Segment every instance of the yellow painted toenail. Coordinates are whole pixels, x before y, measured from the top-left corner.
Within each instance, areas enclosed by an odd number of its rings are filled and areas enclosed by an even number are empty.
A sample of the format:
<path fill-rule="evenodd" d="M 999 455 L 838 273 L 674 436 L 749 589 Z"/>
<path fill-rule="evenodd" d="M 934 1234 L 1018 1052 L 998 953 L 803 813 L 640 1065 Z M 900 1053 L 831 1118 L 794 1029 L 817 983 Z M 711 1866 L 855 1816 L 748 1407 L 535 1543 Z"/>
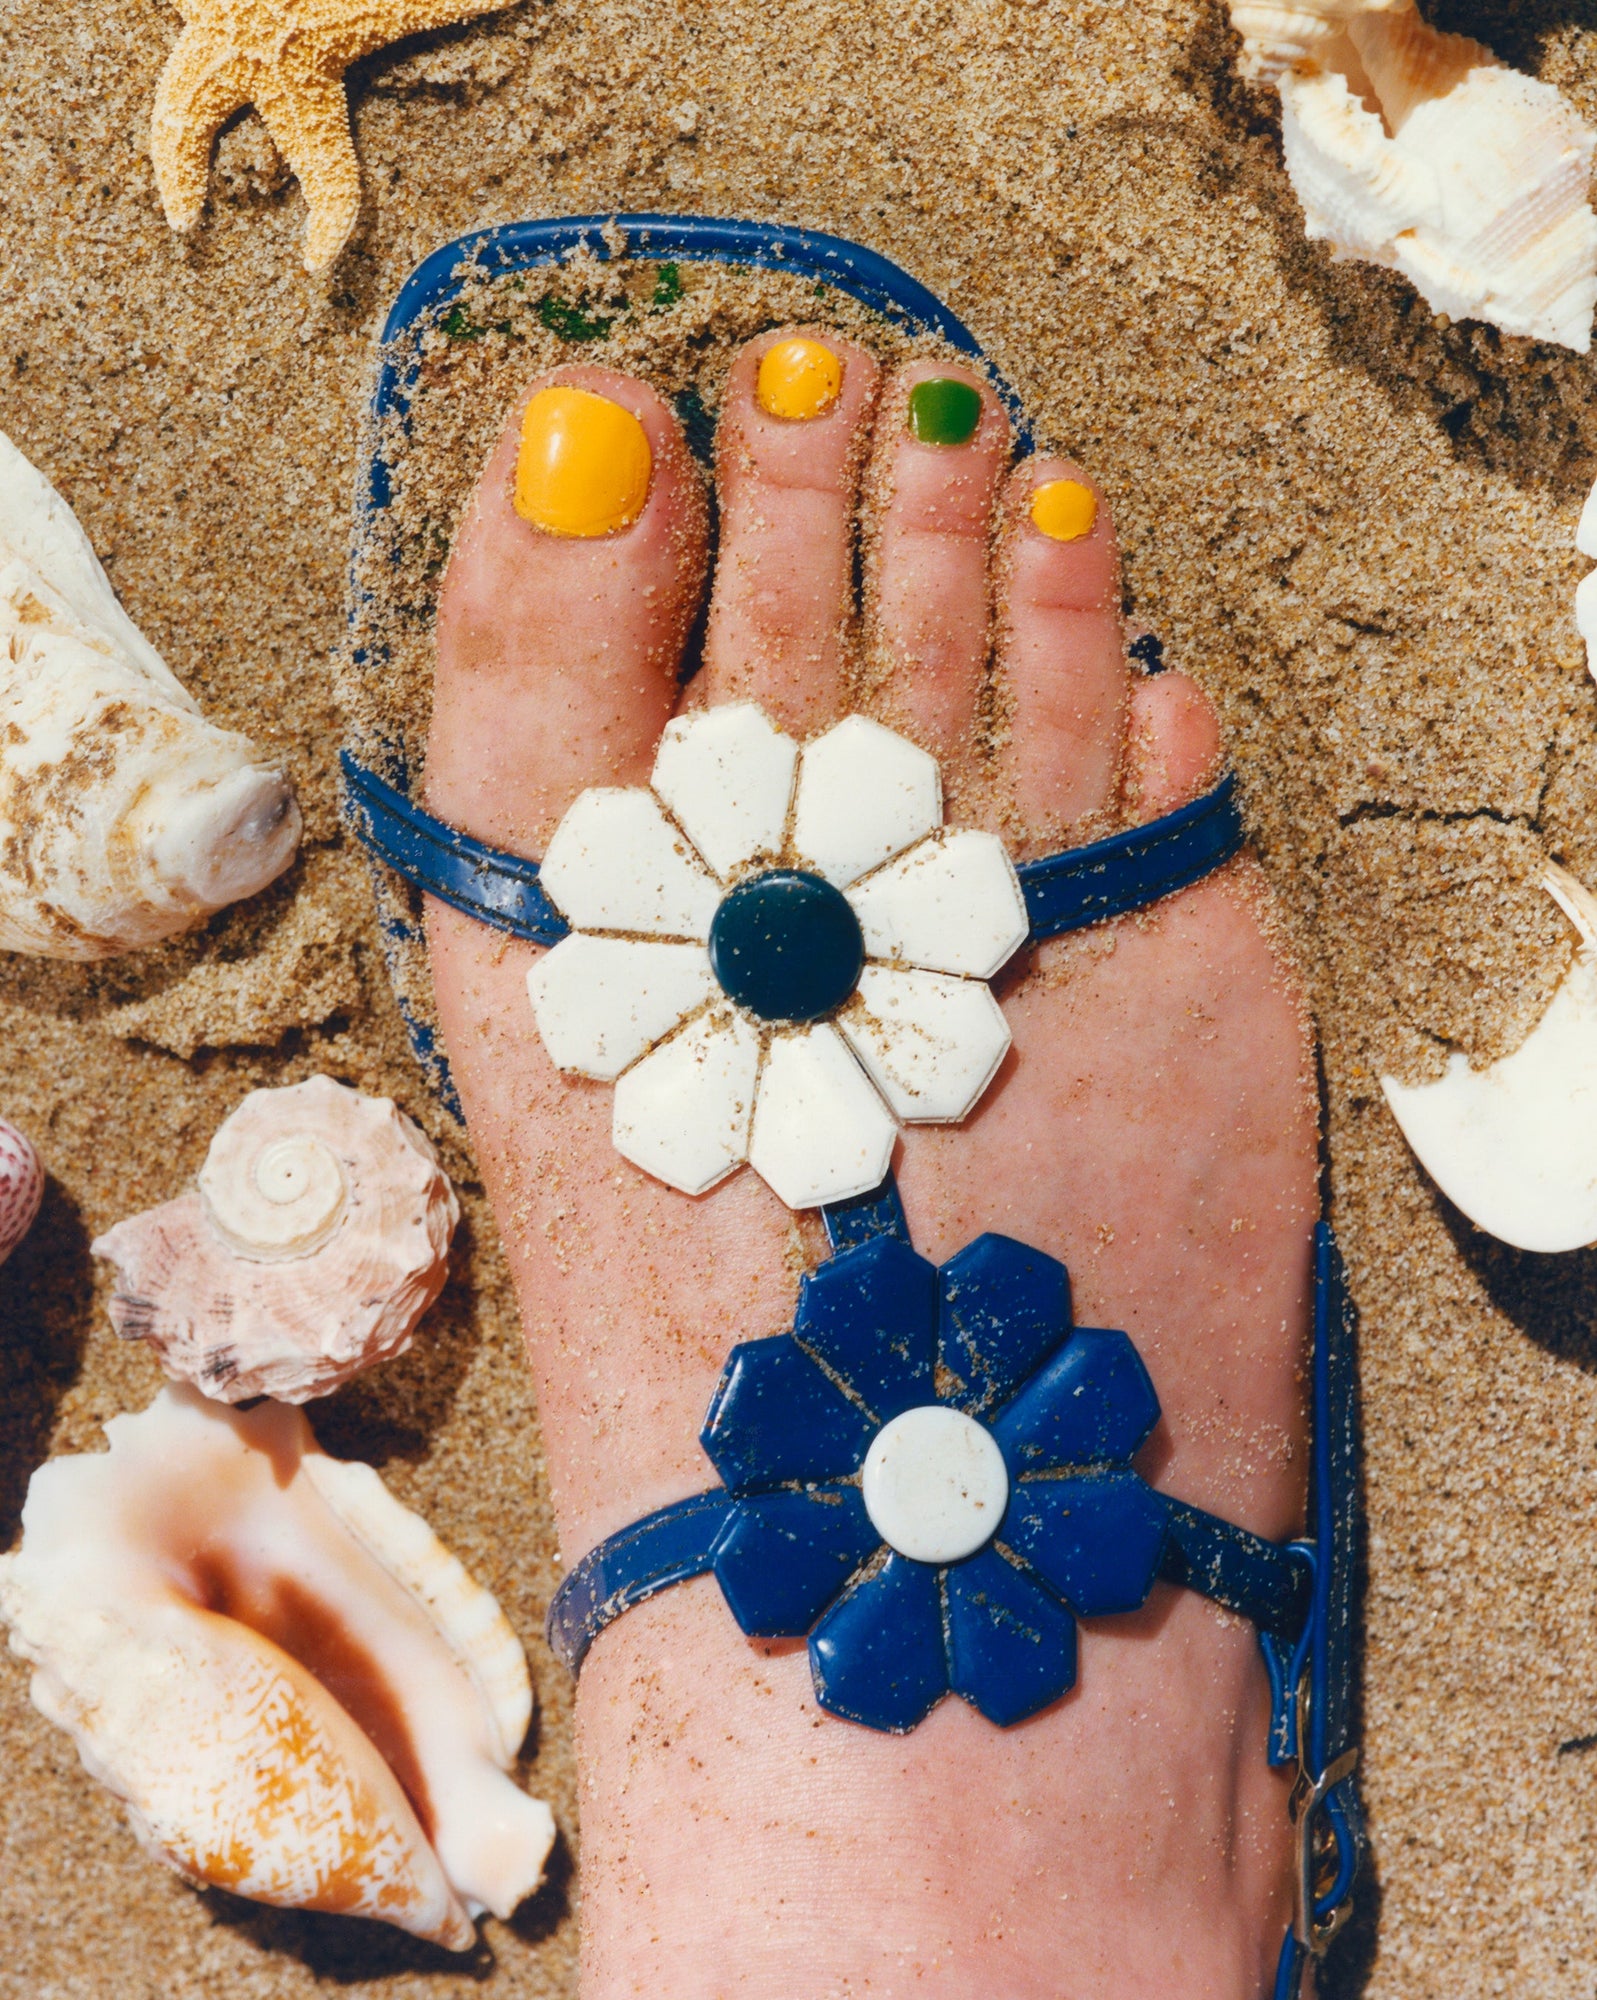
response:
<path fill-rule="evenodd" d="M 1095 525 L 1097 500 L 1093 490 L 1078 481 L 1066 478 L 1048 482 L 1036 488 L 1032 496 L 1030 514 L 1033 523 L 1046 537 L 1061 542 L 1073 541 L 1087 536 Z"/>
<path fill-rule="evenodd" d="M 630 526 L 640 515 L 648 497 L 652 460 L 647 434 L 637 416 L 606 397 L 571 386 L 555 386 L 539 391 L 528 403 L 522 423 L 514 493 L 516 512 L 536 527 L 553 535 L 575 538 L 599 537 Z"/>
<path fill-rule="evenodd" d="M 778 343 L 764 355 L 758 371 L 757 394 L 760 405 L 770 415 L 789 420 L 809 420 L 823 414 L 836 400 L 842 384 L 842 364 L 835 354 L 818 342 L 803 338 L 792 338 Z"/>

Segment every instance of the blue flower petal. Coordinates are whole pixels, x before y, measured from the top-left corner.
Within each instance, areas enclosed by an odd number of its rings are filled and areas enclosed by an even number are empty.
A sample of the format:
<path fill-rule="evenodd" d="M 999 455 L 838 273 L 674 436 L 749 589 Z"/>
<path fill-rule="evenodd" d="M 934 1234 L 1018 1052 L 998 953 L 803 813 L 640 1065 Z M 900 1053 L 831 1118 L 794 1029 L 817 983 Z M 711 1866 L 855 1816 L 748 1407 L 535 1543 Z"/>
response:
<path fill-rule="evenodd" d="M 727 1487 L 736 1495 L 793 1481 L 819 1481 L 850 1476 L 859 1469 L 876 1428 L 861 1410 L 853 1405 L 788 1334 L 738 1345 L 732 1350 L 701 1432 L 701 1443 Z"/>
<path fill-rule="evenodd" d="M 1008 1727 L 1039 1711 L 1070 1689 L 1076 1678 L 1075 1618 L 1023 1572 L 989 1548 L 947 1571 L 949 1677 L 953 1689 L 995 1724 Z"/>
<path fill-rule="evenodd" d="M 1069 1277 L 1064 1265 L 1041 1252 L 998 1234 L 981 1235 L 941 1269 L 940 1361 L 954 1379 L 955 1386 L 941 1397 L 969 1414 L 982 1415 L 1004 1403 L 1064 1338 L 1071 1326 Z"/>
<path fill-rule="evenodd" d="M 1145 1367 L 1128 1335 L 1117 1330 L 1077 1329 L 993 1422 L 991 1428 L 1005 1454 L 1013 1478 L 1024 1472 L 1098 1463 L 1125 1463 L 1135 1454 L 1159 1420 L 1160 1405 Z"/>
<path fill-rule="evenodd" d="M 906 1409 L 935 1400 L 934 1371 L 937 1348 L 938 1285 L 936 1268 L 899 1240 L 882 1236 L 833 1258 L 803 1281 L 794 1332 L 798 1340 L 848 1383 L 855 1394 L 885 1423 Z"/>
<path fill-rule="evenodd" d="M 1143 1604 L 1152 1585 L 1165 1540 L 1167 1516 L 1163 1500 L 1134 1473 L 1123 1470 L 1056 1479 L 1029 1480 L 1014 1488 L 1001 1533 L 1001 1540 L 1029 1562 L 1039 1574 L 1083 1618 L 1135 1610 Z"/>
<path fill-rule="evenodd" d="M 809 1649 L 817 1702 L 828 1711 L 873 1728 L 901 1733 L 914 1729 L 948 1689 L 937 1569 L 893 1553 L 880 1570 L 852 1588 L 811 1633 Z"/>
<path fill-rule="evenodd" d="M 857 1569 L 881 1544 L 881 1537 L 869 1521 L 858 1487 L 835 1486 L 800 1492 L 785 1491 L 740 1501 L 716 1542 L 714 1572 L 736 1622 L 747 1635 L 765 1637 L 804 1635 Z"/>

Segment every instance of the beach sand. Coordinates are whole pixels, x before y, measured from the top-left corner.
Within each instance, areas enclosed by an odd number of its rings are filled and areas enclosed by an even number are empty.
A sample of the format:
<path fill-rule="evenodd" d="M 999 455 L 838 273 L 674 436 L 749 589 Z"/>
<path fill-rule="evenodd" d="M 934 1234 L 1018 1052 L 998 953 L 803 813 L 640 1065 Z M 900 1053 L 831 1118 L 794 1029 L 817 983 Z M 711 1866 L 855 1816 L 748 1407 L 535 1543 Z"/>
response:
<path fill-rule="evenodd" d="M 1597 1808 L 1597 1251 L 1547 1260 L 1476 1235 L 1413 1165 L 1379 1095 L 1378 1068 L 1434 1074 L 1448 1045 L 1487 1059 L 1523 1035 L 1566 960 L 1569 937 L 1532 884 L 1543 851 L 1597 883 L 1597 702 L 1572 622 L 1574 521 L 1597 464 L 1591 360 L 1434 318 L 1401 280 L 1307 247 L 1280 161 L 1272 100 L 1233 81 L 1234 43 L 1214 0 L 948 0 L 670 6 L 552 0 L 385 52 L 351 75 L 367 201 L 353 246 L 325 281 L 299 268 L 303 204 L 253 114 L 223 134 L 205 222 L 185 245 L 163 223 L 143 145 L 155 80 L 180 19 L 151 0 L 68 9 L 15 0 L 0 20 L 5 168 L 0 187 L 0 423 L 72 501 L 130 611 L 213 715 L 275 746 L 291 765 L 308 823 L 304 859 L 282 886 L 173 947 L 95 969 L 0 959 L 0 1108 L 35 1136 L 51 1176 L 42 1222 L 0 1276 L 0 1546 L 12 1538 L 29 1471 L 48 1452 L 94 1449 L 103 1419 L 150 1399 L 155 1363 L 111 1334 L 90 1238 L 121 1216 L 180 1191 L 243 1091 L 323 1071 L 395 1098 L 437 1138 L 467 1207 L 451 1284 L 410 1353 L 310 1411 L 326 1445 L 373 1461 L 500 1598 L 529 1648 L 542 1709 L 525 1776 L 567 1831 L 549 1888 L 463 1962 L 385 1929 L 199 1895 L 145 1859 L 64 1738 L 32 1711 L 20 1662 L 0 1670 L 0 1995 L 58 2000 L 574 1994 L 576 1888 L 568 1684 L 539 1637 L 556 1558 L 513 1300 L 467 1146 L 411 1061 L 377 944 L 364 865 L 338 827 L 333 665 L 343 631 L 349 518 L 376 327 L 411 265 L 467 228 L 525 216 L 668 208 L 769 217 L 850 235 L 900 260 L 964 317 L 1029 403 L 1040 437 L 1087 460 L 1113 499 L 1126 549 L 1127 605 L 1219 701 L 1253 829 L 1304 956 L 1324 1035 L 1333 1211 L 1359 1302 L 1368 1488 L 1364 1784 L 1374 1849 L 1359 1916 L 1323 1986 L 1337 2000 L 1567 2000 L 1597 1980 L 1589 1833 Z M 1556 0 L 1438 9 L 1597 114 L 1597 36 Z"/>

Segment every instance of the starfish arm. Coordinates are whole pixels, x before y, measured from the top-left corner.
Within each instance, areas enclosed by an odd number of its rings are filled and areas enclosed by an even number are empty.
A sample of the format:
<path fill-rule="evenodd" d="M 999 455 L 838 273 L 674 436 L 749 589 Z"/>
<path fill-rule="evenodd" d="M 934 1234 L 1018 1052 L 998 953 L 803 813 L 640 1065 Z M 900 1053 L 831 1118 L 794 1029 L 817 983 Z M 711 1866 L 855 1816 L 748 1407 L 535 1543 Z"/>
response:
<path fill-rule="evenodd" d="M 315 273 L 331 265 L 345 245 L 358 217 L 361 197 L 360 169 L 354 148 L 347 98 L 342 75 L 279 72 L 262 76 L 255 98 L 256 106 L 280 151 L 299 181 L 308 208 L 303 258 L 307 269 Z"/>
<path fill-rule="evenodd" d="M 193 228 L 200 218 L 207 187 L 211 145 L 222 123 L 251 99 L 252 66 L 223 43 L 191 24 L 184 27 L 159 78 L 151 120 L 150 150 L 157 186 L 169 225 L 180 232 Z"/>
<path fill-rule="evenodd" d="M 338 61 L 344 66 L 392 43 L 420 34 L 504 10 L 512 0 L 300 0 L 295 18 L 308 41 L 325 51 L 336 51 Z"/>

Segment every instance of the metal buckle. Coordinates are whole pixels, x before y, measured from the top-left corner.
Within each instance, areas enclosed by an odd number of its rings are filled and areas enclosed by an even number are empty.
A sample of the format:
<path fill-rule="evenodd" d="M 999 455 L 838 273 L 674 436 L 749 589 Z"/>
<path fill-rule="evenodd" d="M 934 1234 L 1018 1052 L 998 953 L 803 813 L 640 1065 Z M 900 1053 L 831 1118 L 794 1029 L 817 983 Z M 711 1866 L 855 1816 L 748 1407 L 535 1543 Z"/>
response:
<path fill-rule="evenodd" d="M 1314 1957 L 1322 1956 L 1349 1918 L 1354 1904 L 1351 1891 L 1324 1916 L 1317 1914 L 1317 1902 L 1334 1884 L 1340 1863 L 1337 1835 L 1320 1823 L 1320 1809 L 1328 1793 L 1353 1772 L 1360 1756 L 1356 1746 L 1339 1755 L 1317 1776 L 1310 1777 L 1309 1759 L 1311 1700 L 1310 1675 L 1306 1670 L 1299 1682 L 1297 1698 L 1298 1768 L 1287 1807 L 1296 1833 L 1293 1934 L 1299 1944 Z"/>

